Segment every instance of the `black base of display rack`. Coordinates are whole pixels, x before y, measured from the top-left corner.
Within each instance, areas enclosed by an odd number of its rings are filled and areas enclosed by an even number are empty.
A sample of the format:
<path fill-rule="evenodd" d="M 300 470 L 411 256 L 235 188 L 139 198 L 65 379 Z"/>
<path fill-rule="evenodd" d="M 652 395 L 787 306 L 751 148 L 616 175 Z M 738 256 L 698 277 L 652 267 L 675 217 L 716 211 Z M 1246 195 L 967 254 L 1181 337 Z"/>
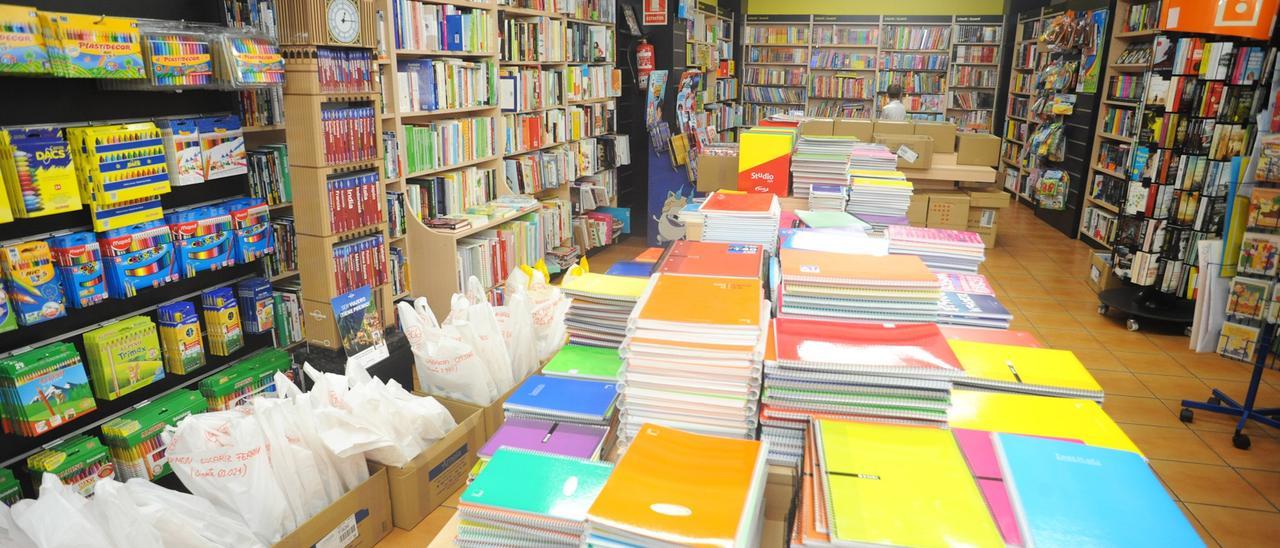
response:
<path fill-rule="evenodd" d="M 1272 428 L 1280 429 L 1280 408 L 1264 408 L 1258 409 L 1254 407 L 1259 386 L 1261 382 L 1263 370 L 1266 365 L 1274 335 L 1268 333 L 1263 335 L 1262 341 L 1256 346 L 1258 355 L 1253 365 L 1253 370 L 1248 388 L 1243 403 L 1238 402 L 1218 389 L 1212 389 L 1211 395 L 1206 402 L 1183 400 L 1181 404 L 1180 420 L 1185 423 L 1193 422 L 1195 409 L 1226 415 L 1239 417 L 1232 439 L 1233 444 L 1237 449 L 1248 450 L 1251 446 L 1251 439 L 1242 431 L 1250 420 Z"/>
<path fill-rule="evenodd" d="M 1100 315 L 1105 315 L 1113 309 L 1119 310 L 1128 315 L 1127 328 L 1132 332 L 1140 329 L 1138 318 L 1183 325 L 1185 333 L 1189 331 L 1194 315 L 1194 302 L 1160 292 L 1148 287 L 1127 286 L 1102 291 L 1098 296 L 1100 302 L 1098 310 Z"/>

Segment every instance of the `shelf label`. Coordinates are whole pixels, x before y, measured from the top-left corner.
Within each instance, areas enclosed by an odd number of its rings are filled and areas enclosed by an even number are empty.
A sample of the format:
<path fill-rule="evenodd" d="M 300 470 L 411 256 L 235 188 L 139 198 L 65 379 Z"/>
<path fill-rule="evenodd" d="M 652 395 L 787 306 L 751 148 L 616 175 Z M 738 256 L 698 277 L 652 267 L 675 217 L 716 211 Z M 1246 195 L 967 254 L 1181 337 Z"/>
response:
<path fill-rule="evenodd" d="M 814 15 L 813 22 L 818 23 L 880 23 L 880 17 L 875 15 Z"/>
<path fill-rule="evenodd" d="M 909 163 L 915 163 L 919 156 L 920 155 L 906 145 L 901 145 L 896 152 L 897 155 Z"/>
<path fill-rule="evenodd" d="M 948 15 L 885 15 L 881 21 L 885 23 L 953 23 L 953 17 Z"/>
<path fill-rule="evenodd" d="M 955 23 L 1003 23 L 1003 15 L 960 15 L 955 18 Z"/>
<path fill-rule="evenodd" d="M 811 20 L 809 15 L 747 15 L 747 23 L 760 22 L 780 22 L 807 23 Z"/>
<path fill-rule="evenodd" d="M 701 11 L 713 14 L 717 13 L 717 6 L 713 4 L 706 2 L 698 2 L 698 9 Z"/>

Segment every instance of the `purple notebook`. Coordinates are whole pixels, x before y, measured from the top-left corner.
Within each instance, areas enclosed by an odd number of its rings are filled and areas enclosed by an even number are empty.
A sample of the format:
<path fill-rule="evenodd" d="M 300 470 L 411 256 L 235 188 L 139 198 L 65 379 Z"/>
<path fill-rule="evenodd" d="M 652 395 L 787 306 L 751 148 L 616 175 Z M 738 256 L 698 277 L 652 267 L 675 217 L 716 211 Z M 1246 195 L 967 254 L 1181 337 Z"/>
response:
<path fill-rule="evenodd" d="M 579 458 L 588 459 L 595 458 L 608 432 L 608 427 L 582 425 L 563 422 L 555 422 L 524 418 L 509 417 L 478 454 L 482 458 L 488 458 L 500 447 L 508 447 Z"/>

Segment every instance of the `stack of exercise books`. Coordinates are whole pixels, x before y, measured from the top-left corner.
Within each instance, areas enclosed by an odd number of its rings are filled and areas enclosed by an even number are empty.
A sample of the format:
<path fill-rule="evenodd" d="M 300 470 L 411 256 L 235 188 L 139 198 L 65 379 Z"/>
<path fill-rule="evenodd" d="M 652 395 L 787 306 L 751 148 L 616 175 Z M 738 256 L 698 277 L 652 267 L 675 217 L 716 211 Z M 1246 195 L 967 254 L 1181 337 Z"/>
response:
<path fill-rule="evenodd" d="M 769 312 L 759 279 L 663 274 L 655 274 L 630 321 L 628 338 L 620 351 L 625 361 L 619 387 L 621 394 L 618 436 L 622 445 L 633 439 L 644 423 L 656 423 L 693 432 L 739 438 L 754 438 L 757 422 L 756 412 Z"/>
<path fill-rule="evenodd" d="M 848 199 L 848 184 L 815 184 L 810 187 L 808 198 L 808 205 L 810 210 L 817 211 L 846 211 Z"/>
<path fill-rule="evenodd" d="M 907 215 L 883 215 L 867 213 L 860 213 L 854 216 L 870 225 L 869 234 L 877 236 L 883 236 L 889 226 L 907 226 L 910 224 Z"/>
<path fill-rule="evenodd" d="M 569 422 L 588 425 L 607 426 L 611 423 L 616 406 L 617 392 L 614 382 L 547 376 L 538 374 L 530 376 L 510 395 L 503 405 L 504 414 L 507 418 L 518 417 L 538 419 L 555 422 Z"/>
<path fill-rule="evenodd" d="M 761 414 L 762 438 L 770 442 L 770 463 L 795 466 L 801 461 L 805 429 L 812 418 L 832 418 L 938 426 L 947 420 L 952 383 L 964 375 L 959 361 L 938 327 L 933 324 L 864 324 L 777 318 L 772 333 L 772 351 L 766 354 Z"/>
<path fill-rule="evenodd" d="M 866 215 L 905 216 L 909 208 L 914 185 L 899 171 L 854 169 L 850 169 L 850 185 L 847 211 L 856 216 Z"/>
<path fill-rule="evenodd" d="M 820 184 L 832 184 L 844 186 L 848 185 L 850 159 L 858 140 L 851 136 L 823 136 L 801 135 L 798 140 L 791 161 L 793 196 L 800 198 L 809 198 L 811 185 Z"/>
<path fill-rule="evenodd" d="M 622 361 L 616 349 L 572 344 L 564 345 L 543 368 L 542 374 L 548 376 L 614 382 L 619 378 Z"/>
<path fill-rule="evenodd" d="M 640 435 L 615 466 L 611 476 L 587 512 L 587 533 L 584 546 L 714 546 L 731 547 L 761 546 L 764 514 L 764 492 L 767 481 L 766 442 L 699 435 L 654 424 L 644 424 Z"/>
<path fill-rule="evenodd" d="M 584 459 L 599 459 L 609 432 L 608 427 L 516 417 L 511 417 L 505 421 L 488 441 L 478 452 L 479 458 L 483 460 L 491 458 L 500 448 L 507 448 L 539 452 Z"/>
<path fill-rule="evenodd" d="M 765 253 L 762 245 L 677 240 L 666 249 L 659 262 L 656 271 L 665 274 L 734 277 L 761 279 Z"/>
<path fill-rule="evenodd" d="M 942 297 L 939 304 L 938 323 L 943 324 L 1000 329 L 1007 329 L 1014 316 L 996 298 L 993 289 L 984 276 L 976 274 L 945 272 L 936 274 L 942 286 Z"/>
<path fill-rule="evenodd" d="M 779 230 L 780 246 L 784 249 L 801 249 L 855 255 L 888 255 L 888 241 L 882 238 L 868 236 L 861 228 L 790 228 Z"/>
<path fill-rule="evenodd" d="M 882 256 L 841 254 L 799 249 L 781 249 L 780 254 L 781 293 L 778 316 L 783 317 L 820 318 L 878 322 L 915 322 L 930 323 L 936 321 L 941 293 L 938 279 L 919 258 L 905 255 L 890 255 Z"/>
<path fill-rule="evenodd" d="M 508 448 L 498 449 L 462 494 L 458 503 L 459 524 L 456 544 L 460 546 L 579 546 L 586 531 L 587 513 L 610 478 L 613 467 L 610 463 Z"/>
<path fill-rule="evenodd" d="M 704 219 L 701 241 L 731 243 L 752 243 L 761 245 L 771 253 L 775 250 L 781 209 L 776 195 L 765 193 L 729 193 L 719 190 L 708 196 L 698 210 Z"/>
<path fill-rule="evenodd" d="M 897 156 L 884 145 L 871 143 L 857 143 L 852 147 L 849 168 L 853 170 L 896 171 L 897 161 Z"/>
<path fill-rule="evenodd" d="M 959 272 L 976 273 L 979 266 L 985 258 L 985 247 L 978 233 L 957 230 L 903 226 L 891 226 L 886 231 L 886 236 L 890 242 L 890 253 L 919 256 L 935 272 Z"/>
<path fill-rule="evenodd" d="M 1071 351 L 967 341 L 948 341 L 965 372 L 964 376 L 955 380 L 956 385 L 972 389 L 1049 396 L 1087 399 L 1102 403 L 1105 391 Z"/>
<path fill-rule="evenodd" d="M 575 268 L 566 273 L 560 288 L 572 301 L 565 320 L 570 342 L 581 345 L 605 347 L 615 349 L 620 346 L 625 335 L 627 320 L 647 282 L 647 278 L 606 274 L 582 273 Z"/>

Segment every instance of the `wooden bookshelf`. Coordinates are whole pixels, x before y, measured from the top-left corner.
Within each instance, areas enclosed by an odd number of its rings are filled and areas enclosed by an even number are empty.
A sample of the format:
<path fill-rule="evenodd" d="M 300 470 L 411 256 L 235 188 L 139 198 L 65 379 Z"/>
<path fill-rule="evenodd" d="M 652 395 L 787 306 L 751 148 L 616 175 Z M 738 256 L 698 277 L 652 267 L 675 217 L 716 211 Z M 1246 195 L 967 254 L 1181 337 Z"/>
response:
<path fill-rule="evenodd" d="M 999 64 L 1001 58 L 1004 15 L 980 15 L 976 16 L 956 16 L 952 38 L 952 61 L 947 79 L 948 91 L 947 118 L 957 125 L 959 131 L 968 132 L 989 133 L 993 130 L 998 86 Z"/>
<path fill-rule="evenodd" d="M 685 21 L 686 27 L 685 66 L 702 70 L 704 74 L 704 91 L 701 98 L 702 109 L 706 122 L 698 125 L 707 127 L 714 126 L 717 131 L 707 137 L 713 141 L 734 141 L 742 121 L 741 95 L 737 68 L 737 61 L 734 57 L 734 40 L 736 36 L 732 10 L 700 1 L 693 9 L 693 15 Z"/>
<path fill-rule="evenodd" d="M 1044 7 L 1017 13 L 1014 42 L 1014 49 L 1008 85 L 1009 95 L 1006 100 L 1006 119 L 998 134 L 1003 140 L 1001 155 L 1003 159 L 999 176 L 1004 189 L 1026 203 L 1032 203 L 1033 197 L 1029 177 L 1029 153 L 1026 149 L 1025 137 L 1031 135 L 1042 120 L 1030 111 L 1032 100 L 1032 81 L 1035 73 L 1047 60 L 1036 41 L 1045 23 L 1055 11 L 1046 16 Z"/>

